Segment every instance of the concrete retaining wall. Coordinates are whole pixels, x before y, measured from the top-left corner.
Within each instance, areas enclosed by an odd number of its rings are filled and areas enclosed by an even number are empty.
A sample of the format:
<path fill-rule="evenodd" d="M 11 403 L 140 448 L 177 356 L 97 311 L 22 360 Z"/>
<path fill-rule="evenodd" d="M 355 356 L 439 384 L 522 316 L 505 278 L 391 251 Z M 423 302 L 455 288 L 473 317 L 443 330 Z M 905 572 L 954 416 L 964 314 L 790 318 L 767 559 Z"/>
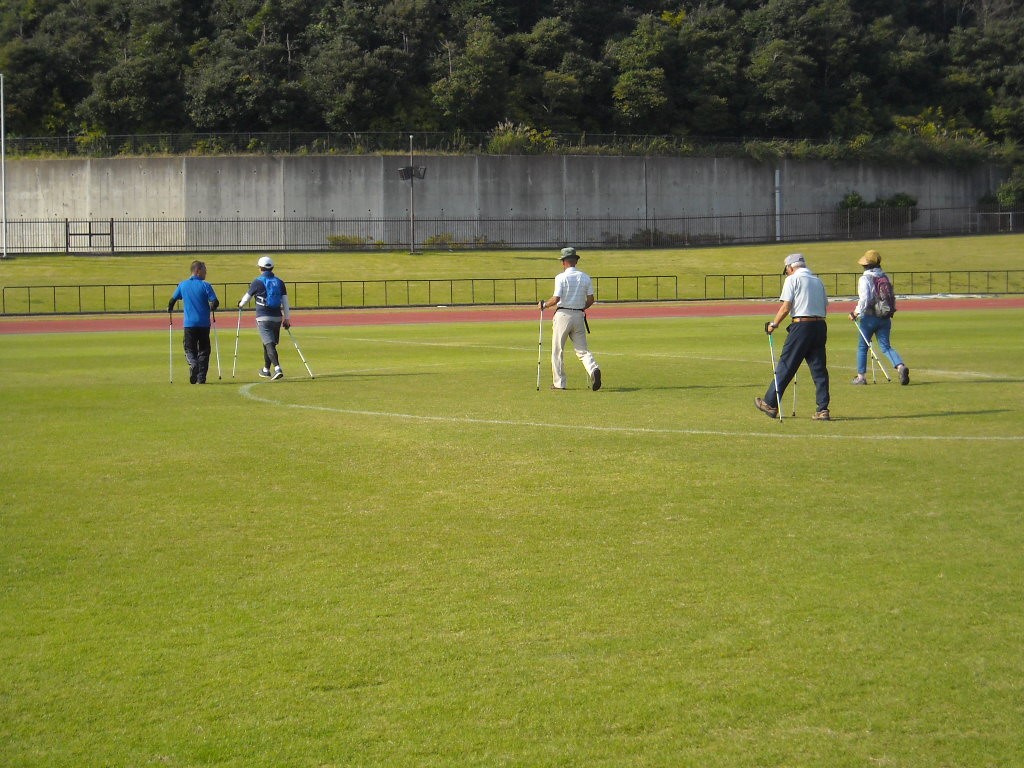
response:
<path fill-rule="evenodd" d="M 1006 172 L 991 165 L 967 170 L 786 161 L 777 165 L 737 159 L 567 156 L 421 156 L 414 162 L 427 168 L 426 178 L 415 182 L 414 205 L 416 217 L 462 218 L 665 217 L 775 213 L 775 170 L 780 171 L 780 212 L 789 214 L 832 209 L 848 192 L 857 192 L 868 200 L 904 192 L 917 199 L 919 208 L 970 207 L 1001 183 Z M 399 156 L 246 156 L 102 159 L 9 160 L 7 164 L 7 219 L 211 219 L 402 218 L 410 213 L 410 183 L 399 179 L 397 169 L 409 160 Z"/>

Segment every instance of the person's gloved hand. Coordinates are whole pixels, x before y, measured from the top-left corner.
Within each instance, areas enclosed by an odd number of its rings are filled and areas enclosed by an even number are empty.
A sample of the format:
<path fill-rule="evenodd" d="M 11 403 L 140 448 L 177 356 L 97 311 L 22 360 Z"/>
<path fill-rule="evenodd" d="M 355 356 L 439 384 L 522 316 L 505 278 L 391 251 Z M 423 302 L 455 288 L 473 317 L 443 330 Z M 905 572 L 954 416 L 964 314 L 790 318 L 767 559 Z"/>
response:
<path fill-rule="evenodd" d="M 238 306 L 239 309 L 243 309 L 245 305 L 245 302 L 240 302 L 239 301 Z"/>
<path fill-rule="evenodd" d="M 287 320 L 283 320 L 283 325 L 286 330 L 290 329 L 291 325 L 290 321 L 286 319 Z"/>

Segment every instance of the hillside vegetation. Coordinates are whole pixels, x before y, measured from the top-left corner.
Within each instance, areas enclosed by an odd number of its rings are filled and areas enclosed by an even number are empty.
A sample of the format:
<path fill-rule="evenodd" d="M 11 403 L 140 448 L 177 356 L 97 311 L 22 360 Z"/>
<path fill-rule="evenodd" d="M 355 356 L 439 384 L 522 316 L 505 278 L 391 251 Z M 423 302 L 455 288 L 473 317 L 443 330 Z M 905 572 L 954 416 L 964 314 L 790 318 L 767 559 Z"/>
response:
<path fill-rule="evenodd" d="M 9 0 L 0 7 L 0 70 L 6 77 L 7 129 L 10 136 L 79 136 L 84 142 L 108 135 L 243 131 L 480 132 L 513 139 L 491 150 L 540 151 L 565 147 L 564 134 L 668 136 L 662 144 L 646 141 L 644 151 L 687 150 L 688 142 L 749 142 L 784 142 L 789 153 L 830 146 L 834 154 L 899 154 L 902 158 L 969 160 L 993 154 L 1013 158 L 1024 131 L 1024 81 L 1020 66 L 1024 21 L 1020 0 L 789 0 L 706 2 L 583 0 L 396 0 L 372 3 L 347 0 L 75 0 Z"/>

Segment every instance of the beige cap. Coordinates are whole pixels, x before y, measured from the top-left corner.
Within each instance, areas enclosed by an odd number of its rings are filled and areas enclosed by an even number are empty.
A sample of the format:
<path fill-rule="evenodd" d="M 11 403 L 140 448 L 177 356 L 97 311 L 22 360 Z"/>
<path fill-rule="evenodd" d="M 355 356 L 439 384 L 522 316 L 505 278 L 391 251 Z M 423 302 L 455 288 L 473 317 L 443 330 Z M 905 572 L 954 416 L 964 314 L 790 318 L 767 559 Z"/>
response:
<path fill-rule="evenodd" d="M 879 265 L 881 261 L 879 251 L 871 249 L 873 250 L 867 250 L 857 263 L 864 267 L 874 267 Z"/>

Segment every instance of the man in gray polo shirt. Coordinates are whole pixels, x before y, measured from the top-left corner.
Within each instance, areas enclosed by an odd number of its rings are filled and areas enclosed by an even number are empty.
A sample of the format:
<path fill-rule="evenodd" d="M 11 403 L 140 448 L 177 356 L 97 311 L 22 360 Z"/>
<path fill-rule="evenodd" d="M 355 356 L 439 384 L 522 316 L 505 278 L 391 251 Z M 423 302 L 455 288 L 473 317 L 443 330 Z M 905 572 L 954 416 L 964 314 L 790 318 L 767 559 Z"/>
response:
<path fill-rule="evenodd" d="M 808 269 L 803 254 L 795 253 L 787 256 L 784 263 L 785 279 L 780 297 L 781 304 L 773 320 L 766 324 L 766 333 L 772 334 L 788 314 L 794 322 L 786 328 L 788 334 L 775 369 L 775 375 L 763 398 L 755 398 L 756 407 L 771 418 L 776 418 L 783 393 L 798 371 L 800 364 L 806 360 L 815 387 L 816 409 L 812 419 L 830 421 L 829 405 L 830 401 L 829 384 L 826 356 L 827 329 L 826 318 L 828 298 L 822 281 Z M 776 392 L 776 380 L 780 390 Z"/>

